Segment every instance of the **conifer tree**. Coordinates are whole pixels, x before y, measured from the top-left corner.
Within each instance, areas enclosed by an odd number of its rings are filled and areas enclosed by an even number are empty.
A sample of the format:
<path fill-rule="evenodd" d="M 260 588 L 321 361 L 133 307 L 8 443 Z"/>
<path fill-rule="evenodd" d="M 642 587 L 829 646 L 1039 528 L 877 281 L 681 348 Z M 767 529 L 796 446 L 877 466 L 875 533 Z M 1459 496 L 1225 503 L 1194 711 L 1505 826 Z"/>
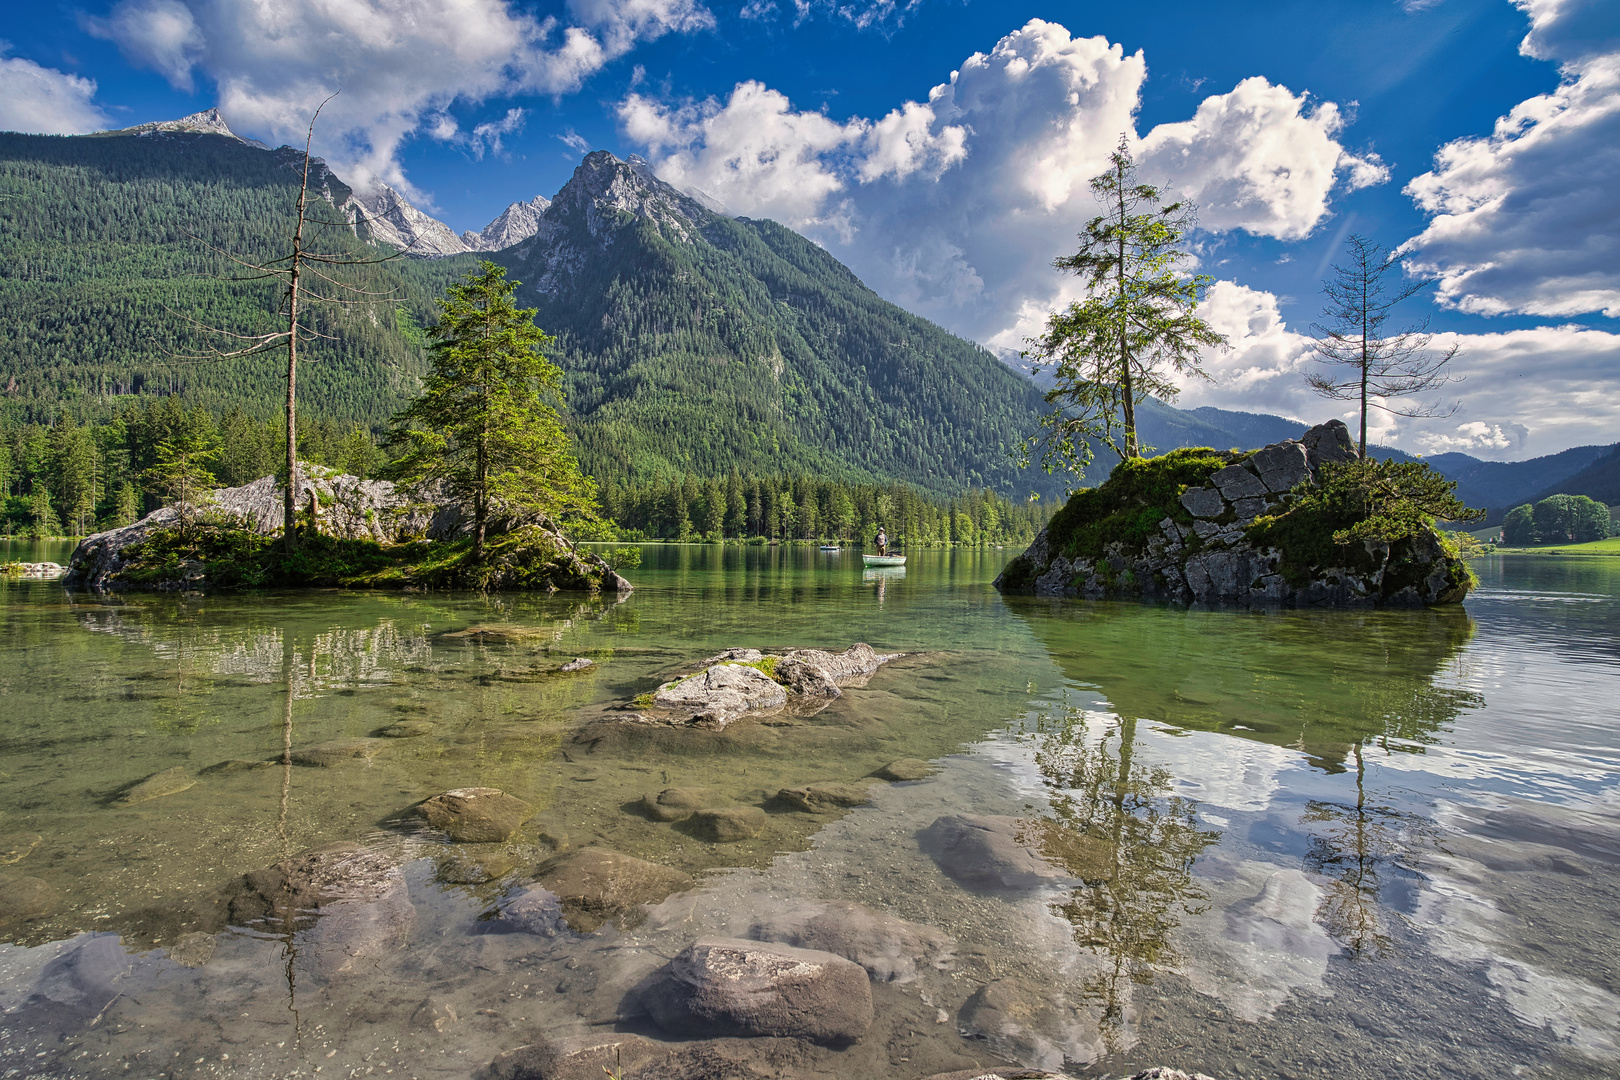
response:
<path fill-rule="evenodd" d="M 1348 259 L 1333 266 L 1333 277 L 1323 288 L 1329 300 L 1324 315 L 1327 325 L 1315 325 L 1317 360 L 1331 370 L 1307 375 L 1307 383 L 1318 396 L 1358 402 L 1360 422 L 1358 456 L 1366 458 L 1368 407 L 1373 407 L 1404 418 L 1452 416 L 1458 406 L 1429 403 L 1396 404 L 1396 400 L 1429 393 L 1455 380 L 1444 369 L 1459 351 L 1456 345 L 1440 352 L 1431 351 L 1432 337 L 1425 322 L 1397 332 L 1385 329 L 1394 307 L 1433 283 L 1433 279 L 1401 280 L 1403 258 L 1365 237 L 1353 234 L 1345 241 Z"/>
<path fill-rule="evenodd" d="M 595 484 L 581 472 L 555 405 L 562 397 L 562 372 L 540 352 L 553 340 L 533 323 L 535 309 L 518 309 L 514 299 L 517 282 L 507 282 L 504 269 L 486 260 L 440 300 L 440 321 L 429 332 L 432 356 L 422 395 L 398 415 L 388 445 L 403 448 L 404 454 L 384 470 L 391 479 L 411 485 L 436 484 L 470 508 L 473 521 L 473 561 L 482 560 L 489 524 L 497 517 L 537 516 L 558 527 L 565 518 L 595 519 Z"/>
<path fill-rule="evenodd" d="M 1148 396 L 1171 400 L 1180 392 L 1174 375 L 1202 377 L 1201 350 L 1226 345 L 1226 339 L 1194 314 L 1212 278 L 1189 274 L 1178 268 L 1190 256 L 1182 245 L 1195 225 L 1195 207 L 1187 200 L 1161 205 L 1165 188 L 1137 182 L 1137 168 L 1123 134 L 1107 171 L 1091 179 L 1092 192 L 1105 211 L 1085 224 L 1078 253 L 1057 258 L 1054 266 L 1079 276 L 1088 296 L 1049 316 L 1045 333 L 1034 340 L 1025 355 L 1054 369 L 1055 387 L 1044 396 L 1055 409 L 1041 420 L 1043 431 L 1024 446 L 1043 445 L 1043 466 L 1049 471 L 1060 466 L 1081 477 L 1092 455 L 1088 440 L 1101 440 L 1124 460 L 1140 456 L 1135 408 Z"/>

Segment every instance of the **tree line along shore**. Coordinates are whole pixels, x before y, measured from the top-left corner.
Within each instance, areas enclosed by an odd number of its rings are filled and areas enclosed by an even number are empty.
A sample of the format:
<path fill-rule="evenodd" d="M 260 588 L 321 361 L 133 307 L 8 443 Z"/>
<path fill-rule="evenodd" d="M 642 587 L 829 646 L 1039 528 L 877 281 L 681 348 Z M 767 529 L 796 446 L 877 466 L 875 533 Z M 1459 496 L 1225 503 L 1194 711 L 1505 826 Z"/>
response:
<path fill-rule="evenodd" d="M 772 542 L 868 539 L 882 523 L 893 536 L 915 546 L 1028 544 L 1057 507 L 1052 501 L 1013 501 L 991 491 L 971 487 L 953 499 L 902 484 L 863 483 L 805 475 L 760 475 L 735 471 L 724 477 L 681 476 L 657 480 L 600 479 L 599 501 L 610 530 L 597 534 L 603 539 Z M 11 422 L 0 427 L 0 535 L 70 538 L 129 524 L 165 503 L 161 491 L 144 479 L 158 463 L 159 445 L 199 439 L 220 444 L 210 471 L 219 487 L 237 487 L 277 473 L 285 444 L 280 420 L 261 420 L 234 406 L 215 412 L 176 395 L 132 401 L 107 421 L 85 424 L 69 413 L 53 425 Z M 372 479 L 388 458 L 369 428 L 307 416 L 299 420 L 299 460 L 344 474 Z"/>

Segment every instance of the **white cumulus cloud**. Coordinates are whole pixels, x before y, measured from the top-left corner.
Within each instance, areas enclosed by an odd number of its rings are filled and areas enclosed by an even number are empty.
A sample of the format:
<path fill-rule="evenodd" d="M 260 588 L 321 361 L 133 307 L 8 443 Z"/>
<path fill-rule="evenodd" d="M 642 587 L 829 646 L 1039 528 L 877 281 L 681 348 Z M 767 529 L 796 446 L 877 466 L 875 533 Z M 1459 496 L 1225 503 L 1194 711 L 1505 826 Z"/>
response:
<path fill-rule="evenodd" d="M 571 0 L 567 20 L 539 19 L 506 0 L 194 0 L 121 0 L 106 18 L 87 23 L 92 32 L 114 40 L 132 61 L 156 69 L 177 86 L 186 87 L 199 71 L 217 82 L 219 108 L 236 129 L 276 141 L 299 142 L 316 106 L 336 89 L 342 92 L 323 111 L 316 144 L 356 182 L 383 181 L 420 200 L 399 164 L 399 149 L 412 135 L 457 138 L 450 107 L 518 93 L 564 94 L 577 90 L 587 77 L 645 40 L 713 27 L 713 16 L 696 0 Z M 466 141 L 487 151 L 496 149 L 508 118 L 475 128 Z"/>
<path fill-rule="evenodd" d="M 725 101 L 672 103 L 635 93 L 620 105 L 624 137 L 643 146 L 661 176 L 679 186 L 701 188 L 741 215 L 773 217 L 825 243 L 881 295 L 994 347 L 1017 348 L 1050 307 L 1068 294 L 1050 264 L 1097 209 L 1088 185 L 1124 133 L 1134 146 L 1145 174 L 1199 200 L 1205 227 L 1296 240 L 1328 217 L 1333 192 L 1379 182 L 1387 175 L 1375 157 L 1350 152 L 1337 140 L 1346 120 L 1338 107 L 1254 78 L 1205 101 L 1192 119 L 1137 135 L 1135 117 L 1147 71 L 1146 59 L 1100 37 L 1077 38 L 1061 25 L 1036 19 L 971 57 L 923 99 L 903 102 L 881 118 L 836 121 L 818 112 L 797 110 L 785 95 L 759 82 L 741 83 Z"/>
<path fill-rule="evenodd" d="M 9 47 L 0 41 L 0 130 L 42 134 L 76 134 L 103 129 L 109 124 L 108 117 L 93 101 L 97 84 L 92 80 L 44 67 L 28 59 L 3 56 Z"/>
<path fill-rule="evenodd" d="M 1420 419 L 1396 417 L 1377 409 L 1369 410 L 1369 439 L 1420 455 L 1459 451 L 1490 459 L 1508 460 L 1553 453 L 1573 445 L 1613 443 L 1620 434 L 1620 335 L 1571 324 L 1491 333 L 1436 333 L 1432 344 L 1438 352 L 1457 344 L 1460 351 L 1448 370 L 1462 380 L 1446 389 L 1461 408 L 1454 416 Z M 1272 293 L 1221 280 L 1212 287 L 1202 314 L 1230 340 L 1230 351 L 1209 353 L 1204 360 L 1210 381 L 1186 380 L 1177 404 L 1187 408 L 1201 405 L 1294 417 L 1313 423 L 1338 416 L 1354 429 L 1360 421 L 1352 402 L 1331 401 L 1310 393 L 1303 375 L 1315 368 L 1310 337 L 1288 328 Z"/>
<path fill-rule="evenodd" d="M 1522 102 L 1497 121 L 1491 135 L 1450 141 L 1437 152 L 1434 169 L 1412 180 L 1405 190 L 1431 218 L 1425 230 L 1408 242 L 1414 269 L 1439 276 L 1439 301 L 1464 311 L 1487 315 L 1517 313 L 1564 317 L 1597 311 L 1620 318 L 1620 145 L 1620 7 L 1611 0 L 1521 0 L 1532 25 L 1520 48 L 1524 54 L 1561 63 L 1562 81 L 1557 89 Z"/>

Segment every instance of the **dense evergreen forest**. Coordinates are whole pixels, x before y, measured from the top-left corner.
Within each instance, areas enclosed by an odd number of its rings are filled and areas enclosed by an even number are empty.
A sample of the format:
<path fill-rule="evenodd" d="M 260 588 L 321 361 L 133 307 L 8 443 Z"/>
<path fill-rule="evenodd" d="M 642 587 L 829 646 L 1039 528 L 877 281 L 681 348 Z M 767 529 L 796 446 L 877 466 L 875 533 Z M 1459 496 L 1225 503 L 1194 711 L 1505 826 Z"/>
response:
<path fill-rule="evenodd" d="M 0 418 L 15 423 L 52 423 L 69 415 L 82 422 L 110 419 L 132 398 L 176 394 L 217 413 L 232 406 L 268 420 L 284 394 L 280 360 L 270 355 L 222 363 L 191 363 L 178 359 L 228 342 L 200 330 L 197 322 L 244 333 L 269 329 L 280 299 L 271 282 L 235 280 L 244 274 L 221 251 L 251 261 L 285 255 L 301 173 L 302 153 L 270 151 L 216 135 L 65 137 L 0 134 Z M 379 425 L 413 395 L 423 362 L 416 326 L 433 317 L 433 299 L 476 260 L 460 257 L 442 260 L 406 259 L 345 269 L 353 284 L 397 297 L 393 303 L 349 311 L 316 307 L 310 315 L 322 337 L 309 343 L 300 386 L 311 412 L 344 424 Z M 327 250 L 377 254 L 347 227 L 317 228 L 314 243 Z M 315 187 L 341 203 L 349 190 L 323 166 L 315 172 Z M 336 222 L 336 208 L 323 200 L 317 207 Z"/>
<path fill-rule="evenodd" d="M 713 540 L 753 537 L 783 541 L 802 539 L 870 539 L 880 523 L 896 538 L 910 544 L 971 544 L 1028 543 L 1052 510 L 1040 501 L 1014 502 L 977 488 L 949 499 L 905 485 L 851 484 L 810 476 L 742 475 L 734 471 L 729 476 L 705 479 L 693 475 L 652 482 L 603 480 L 600 491 L 603 508 L 623 539 Z M 126 524 L 161 504 L 148 478 L 160 444 L 197 438 L 218 448 L 207 466 L 220 486 L 238 486 L 277 472 L 285 453 L 281 423 L 258 419 L 232 406 L 219 415 L 172 395 L 128 404 L 110 420 L 84 424 L 69 414 L 54 425 L 13 424 L 0 432 L 0 534 L 71 537 Z M 385 462 L 368 428 L 313 418 L 300 424 L 300 457 L 308 463 L 367 478 Z"/>

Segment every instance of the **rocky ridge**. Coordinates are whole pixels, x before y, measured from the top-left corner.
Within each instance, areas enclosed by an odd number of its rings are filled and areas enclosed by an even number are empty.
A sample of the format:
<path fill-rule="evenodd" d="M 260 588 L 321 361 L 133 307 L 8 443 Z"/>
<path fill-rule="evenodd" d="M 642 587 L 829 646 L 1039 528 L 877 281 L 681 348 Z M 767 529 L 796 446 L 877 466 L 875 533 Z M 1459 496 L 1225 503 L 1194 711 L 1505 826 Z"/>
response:
<path fill-rule="evenodd" d="M 504 249 L 527 240 L 537 232 L 543 215 L 551 204 L 551 200 L 543 196 L 537 196 L 528 202 L 513 202 L 480 232 L 464 231 L 460 238 L 468 251 L 495 251 Z"/>
<path fill-rule="evenodd" d="M 1417 606 L 1460 602 L 1470 587 L 1465 565 L 1446 551 L 1433 528 L 1418 536 L 1391 544 L 1367 542 L 1350 554 L 1355 565 L 1313 565 L 1305 576 L 1286 564 L 1284 551 L 1255 542 L 1248 532 L 1258 518 L 1282 512 L 1296 488 L 1317 483 L 1323 465 L 1354 460 L 1356 451 L 1344 423 L 1336 420 L 1311 428 L 1298 439 L 1275 443 L 1249 455 L 1225 455 L 1230 464 L 1215 470 L 1203 484 L 1185 486 L 1175 513 L 1166 515 L 1140 548 L 1122 539 L 1107 541 L 1100 556 L 1073 552 L 1052 535 L 1063 514 L 1061 510 L 1024 553 L 1007 565 L 994 584 L 1001 592 L 1090 598 L 1143 597 L 1206 603 L 1342 607 Z"/>

